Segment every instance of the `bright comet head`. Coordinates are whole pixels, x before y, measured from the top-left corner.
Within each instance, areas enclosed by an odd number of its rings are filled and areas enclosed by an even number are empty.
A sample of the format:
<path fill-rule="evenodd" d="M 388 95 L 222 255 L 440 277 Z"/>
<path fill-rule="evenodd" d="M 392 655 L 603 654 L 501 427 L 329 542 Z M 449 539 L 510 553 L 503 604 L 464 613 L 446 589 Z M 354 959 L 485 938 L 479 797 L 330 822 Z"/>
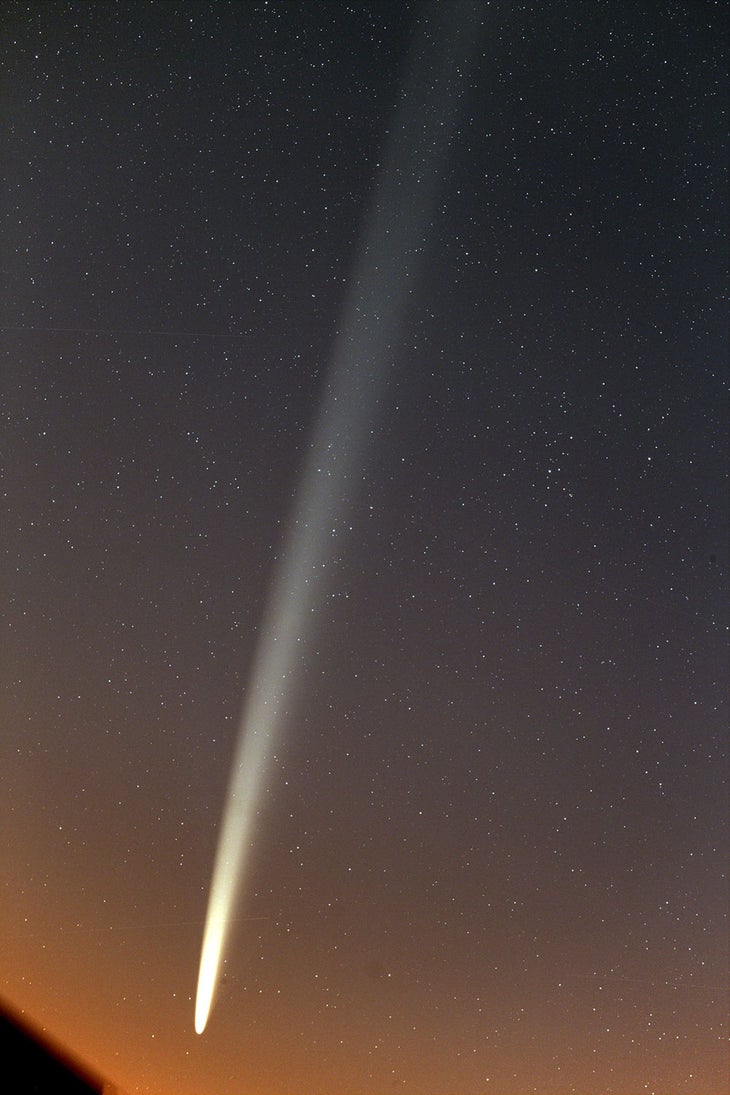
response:
<path fill-rule="evenodd" d="M 222 929 L 216 932 L 215 925 L 209 925 L 204 940 L 199 972 L 196 1000 L 195 1015 L 195 1030 L 197 1034 L 202 1034 L 206 1026 L 210 1012 L 222 947 Z"/>

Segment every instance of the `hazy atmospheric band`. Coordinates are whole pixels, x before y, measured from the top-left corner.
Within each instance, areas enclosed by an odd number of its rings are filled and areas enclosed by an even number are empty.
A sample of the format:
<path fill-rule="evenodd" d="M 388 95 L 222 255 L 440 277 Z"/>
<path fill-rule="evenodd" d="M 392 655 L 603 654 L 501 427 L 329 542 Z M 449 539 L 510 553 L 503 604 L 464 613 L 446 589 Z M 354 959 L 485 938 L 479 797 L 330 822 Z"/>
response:
<path fill-rule="evenodd" d="M 233 909 L 246 869 L 260 800 L 282 719 L 303 661 L 315 609 L 321 598 L 338 531 L 346 517 L 395 350 L 399 327 L 435 205 L 443 155 L 453 134 L 455 115 L 469 62 L 479 43 L 481 7 L 473 4 L 432 4 L 425 11 L 363 236 L 327 383 L 280 561 L 275 573 L 244 705 L 219 837 L 203 939 L 195 1011 L 195 1029 L 200 1034 L 207 1024 Z"/>

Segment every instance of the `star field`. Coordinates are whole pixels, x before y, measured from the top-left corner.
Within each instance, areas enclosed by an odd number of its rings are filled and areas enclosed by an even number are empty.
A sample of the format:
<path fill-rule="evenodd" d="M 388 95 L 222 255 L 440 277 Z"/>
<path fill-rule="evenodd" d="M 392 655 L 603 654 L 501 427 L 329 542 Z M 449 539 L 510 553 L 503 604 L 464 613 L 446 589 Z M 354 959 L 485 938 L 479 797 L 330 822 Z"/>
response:
<path fill-rule="evenodd" d="M 126 1091 L 152 1095 L 637 1095 L 718 1095 L 727 1089 L 728 952 L 726 319 L 721 307 L 727 216 L 722 110 L 727 91 L 720 5 L 554 3 L 477 4 L 480 25 L 453 130 L 386 364 L 365 452 L 332 528 L 306 643 L 258 810 L 248 885 L 237 911 L 214 1012 L 202 1038 L 192 1031 L 195 982 L 211 872 L 241 711 L 270 595 L 404 85 L 428 103 L 436 75 L 412 66 L 417 32 L 437 43 L 448 3 L 7 3 L 4 8 L 1 163 L 2 531 L 0 994 Z M 393 284 L 380 282 L 385 313 Z"/>

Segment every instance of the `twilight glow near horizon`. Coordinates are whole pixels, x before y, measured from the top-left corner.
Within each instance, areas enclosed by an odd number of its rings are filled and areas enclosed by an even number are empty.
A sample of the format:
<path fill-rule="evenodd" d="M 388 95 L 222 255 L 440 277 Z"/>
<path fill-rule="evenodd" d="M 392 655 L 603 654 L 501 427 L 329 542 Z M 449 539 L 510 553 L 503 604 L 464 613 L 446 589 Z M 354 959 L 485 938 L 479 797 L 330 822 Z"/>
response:
<path fill-rule="evenodd" d="M 303 668 L 319 596 L 327 583 L 327 567 L 351 505 L 355 480 L 365 458 L 368 437 L 375 429 L 378 404 L 384 393 L 409 289 L 423 252 L 443 160 L 448 146 L 470 57 L 477 48 L 481 30 L 480 6 L 466 3 L 449 11 L 439 39 L 418 37 L 369 215 L 311 447 L 305 462 L 294 513 L 272 589 L 244 707 L 218 841 L 201 952 L 195 1011 L 195 1029 L 200 1035 L 207 1024 L 236 899 L 240 891 L 254 834 L 257 812 L 270 760 L 299 674 Z M 432 77 L 426 99 L 419 91 L 426 72 Z M 437 15 L 435 4 L 430 10 L 431 19 Z"/>

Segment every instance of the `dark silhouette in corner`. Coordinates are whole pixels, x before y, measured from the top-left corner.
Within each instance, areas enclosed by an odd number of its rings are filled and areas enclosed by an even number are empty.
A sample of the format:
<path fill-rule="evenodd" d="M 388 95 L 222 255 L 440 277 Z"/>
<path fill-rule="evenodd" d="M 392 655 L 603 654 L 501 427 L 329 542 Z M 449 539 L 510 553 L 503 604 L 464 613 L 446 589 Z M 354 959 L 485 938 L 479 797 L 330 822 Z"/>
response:
<path fill-rule="evenodd" d="M 0 1089 L 10 1095 L 115 1095 L 117 1089 L 97 1076 L 32 1025 L 30 1021 L 16 1012 L 4 1001 L 0 1001 Z"/>

